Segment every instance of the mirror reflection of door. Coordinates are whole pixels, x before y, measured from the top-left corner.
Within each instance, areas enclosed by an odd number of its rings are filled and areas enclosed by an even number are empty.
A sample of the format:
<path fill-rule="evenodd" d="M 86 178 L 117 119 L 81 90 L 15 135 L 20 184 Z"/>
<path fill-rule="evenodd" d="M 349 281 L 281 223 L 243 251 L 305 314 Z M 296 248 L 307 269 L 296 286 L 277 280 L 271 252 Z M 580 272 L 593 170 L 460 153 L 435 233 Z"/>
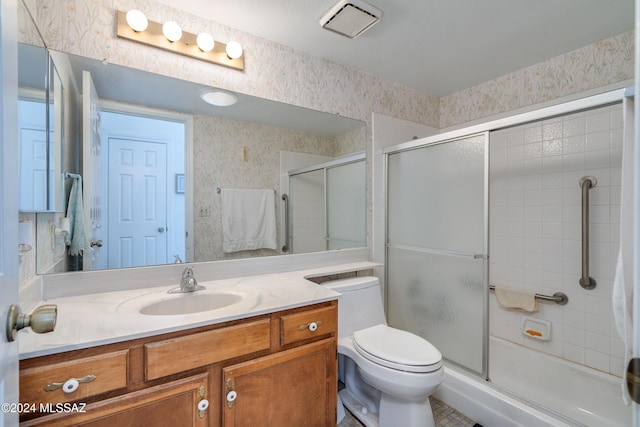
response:
<path fill-rule="evenodd" d="M 160 190 L 166 187 L 167 175 L 167 150 L 166 143 L 158 143 L 139 140 L 109 138 L 108 143 L 109 154 L 108 163 L 108 196 L 109 204 L 108 227 L 108 268 L 115 268 L 162 264 L 167 263 L 167 193 Z"/>
<path fill-rule="evenodd" d="M 101 132 L 107 145 L 104 162 L 105 167 L 106 203 L 104 225 L 107 229 L 102 251 L 106 254 L 107 268 L 116 268 L 164 264 L 173 262 L 176 255 L 185 261 L 185 196 L 183 188 L 185 140 L 185 123 L 113 111 L 101 111 Z"/>
<path fill-rule="evenodd" d="M 28 99 L 19 99 L 18 104 L 20 173 L 19 183 L 21 187 L 19 207 L 21 211 L 47 211 L 47 173 L 48 167 L 47 152 L 53 153 L 53 149 L 47 150 L 46 125 L 46 105 L 44 100 Z M 51 131 L 49 141 L 53 144 L 53 135 Z"/>
<path fill-rule="evenodd" d="M 83 196 L 85 224 L 85 228 L 89 233 L 89 237 L 93 250 L 90 254 L 85 253 L 83 257 L 83 269 L 88 270 L 102 269 L 106 268 L 106 262 L 100 245 L 104 238 L 102 224 L 103 203 L 102 190 L 103 177 L 102 160 L 102 140 L 100 130 L 99 98 L 92 80 L 91 75 L 88 71 L 83 71 L 82 90 L 83 90 L 82 99 L 83 163 Z"/>

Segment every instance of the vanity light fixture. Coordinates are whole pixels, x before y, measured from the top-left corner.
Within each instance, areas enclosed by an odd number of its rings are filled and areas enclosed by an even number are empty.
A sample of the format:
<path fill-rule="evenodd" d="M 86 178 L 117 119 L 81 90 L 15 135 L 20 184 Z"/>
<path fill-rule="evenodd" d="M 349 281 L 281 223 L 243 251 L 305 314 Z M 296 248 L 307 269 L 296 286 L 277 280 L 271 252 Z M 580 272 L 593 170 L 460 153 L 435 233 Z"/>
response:
<path fill-rule="evenodd" d="M 197 39 L 196 39 L 198 47 L 204 52 L 210 52 L 215 46 L 215 42 L 213 38 L 209 33 L 204 32 L 199 34 L 198 33 Z"/>
<path fill-rule="evenodd" d="M 211 35 L 205 32 L 194 34 L 182 30 L 179 24 L 174 21 L 168 21 L 164 24 L 148 20 L 140 10 L 131 10 L 126 13 L 117 11 L 117 36 L 126 39 L 205 61 L 239 70 L 244 70 L 244 53 L 240 44 L 234 41 L 227 44 L 215 41 Z M 142 24 L 146 22 L 146 26 Z"/>
<path fill-rule="evenodd" d="M 162 27 L 162 31 L 165 36 L 170 42 L 174 42 L 179 41 L 182 37 L 182 30 L 178 24 L 174 21 L 166 21 Z"/>
<path fill-rule="evenodd" d="M 126 14 L 126 22 L 134 31 L 139 32 L 145 31 L 148 27 L 148 20 L 144 14 L 144 13 L 139 10 L 135 9 L 130 9 Z"/>
<path fill-rule="evenodd" d="M 241 57 L 243 53 L 243 50 L 241 46 L 238 42 L 234 41 L 230 41 L 226 46 L 226 50 L 227 56 L 231 59 L 236 59 Z"/>
<path fill-rule="evenodd" d="M 216 106 L 223 107 L 231 106 L 238 102 L 238 97 L 234 94 L 229 92 L 221 91 L 212 91 L 201 94 L 201 99 L 209 104 Z"/>

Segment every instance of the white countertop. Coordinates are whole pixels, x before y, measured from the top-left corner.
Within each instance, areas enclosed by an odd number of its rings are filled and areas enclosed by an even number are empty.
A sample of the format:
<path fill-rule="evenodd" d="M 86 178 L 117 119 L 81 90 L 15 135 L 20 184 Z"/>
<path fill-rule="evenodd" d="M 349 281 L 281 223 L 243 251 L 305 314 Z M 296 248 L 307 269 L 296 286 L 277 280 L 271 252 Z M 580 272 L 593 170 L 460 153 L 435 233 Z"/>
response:
<path fill-rule="evenodd" d="M 314 277 L 372 268 L 378 264 L 366 262 L 358 262 L 297 271 L 197 282 L 208 289 L 186 294 L 167 294 L 167 290 L 177 286 L 167 286 L 118 291 L 50 299 L 41 303 L 56 304 L 58 308 L 57 323 L 54 331 L 46 334 L 36 334 L 26 328 L 18 333 L 20 359 L 24 359 L 117 342 L 234 320 L 337 299 L 341 296 L 334 291 L 305 279 L 307 277 Z M 220 292 L 235 294 L 242 297 L 242 301 L 215 310 L 176 315 L 146 315 L 139 312 L 140 308 L 150 303 L 173 298 L 194 298 Z"/>

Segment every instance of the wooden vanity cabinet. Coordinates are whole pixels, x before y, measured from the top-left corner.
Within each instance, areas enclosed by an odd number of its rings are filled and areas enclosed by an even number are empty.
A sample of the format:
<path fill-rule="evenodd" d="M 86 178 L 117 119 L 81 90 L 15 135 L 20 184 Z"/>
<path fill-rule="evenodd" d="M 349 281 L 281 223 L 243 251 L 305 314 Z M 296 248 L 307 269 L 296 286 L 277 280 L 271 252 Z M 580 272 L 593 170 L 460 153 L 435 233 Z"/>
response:
<path fill-rule="evenodd" d="M 87 405 L 82 408 L 78 403 L 77 410 L 72 412 L 73 405 L 69 404 L 69 411 L 64 411 L 25 422 L 20 425 L 34 425 L 52 427 L 66 427 L 74 425 L 97 427 L 178 426 L 191 426 L 204 427 L 210 425 L 206 411 L 198 411 L 198 405 L 204 396 L 209 383 L 208 374 L 204 373 L 182 379 L 172 381 L 115 397 L 98 401 Z"/>
<path fill-rule="evenodd" d="M 42 402 L 50 413 L 21 413 L 21 425 L 69 426 L 74 425 L 107 426 L 250 426 L 267 425 L 271 427 L 296 425 L 315 426 L 335 426 L 337 389 L 337 300 L 289 310 L 167 334 L 23 360 L 20 364 L 20 403 L 34 403 L 39 410 Z M 65 392 L 66 380 L 91 376 L 96 378 L 78 384 L 76 391 Z M 52 384 L 63 384 L 54 390 L 46 391 Z"/>
<path fill-rule="evenodd" d="M 224 398 L 226 402 L 223 407 L 223 427 L 264 426 L 289 426 L 322 427 L 334 425 L 336 420 L 335 405 L 337 386 L 334 375 L 336 367 L 336 344 L 333 338 L 317 342 L 224 368 L 223 372 Z"/>

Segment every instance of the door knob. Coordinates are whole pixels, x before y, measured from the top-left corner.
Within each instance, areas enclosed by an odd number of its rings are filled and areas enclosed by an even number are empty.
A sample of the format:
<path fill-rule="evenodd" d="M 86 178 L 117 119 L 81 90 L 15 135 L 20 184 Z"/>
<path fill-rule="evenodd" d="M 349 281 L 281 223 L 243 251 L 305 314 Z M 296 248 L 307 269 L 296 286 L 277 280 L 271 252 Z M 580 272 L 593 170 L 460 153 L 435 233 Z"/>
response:
<path fill-rule="evenodd" d="M 161 233 L 165 231 L 165 228 L 163 227 L 159 227 L 158 229 L 158 233 L 159 232 Z"/>
<path fill-rule="evenodd" d="M 103 245 L 103 241 L 101 240 L 93 241 L 93 239 L 90 243 L 90 246 L 93 247 L 97 246 L 98 247 L 102 247 Z"/>
<path fill-rule="evenodd" d="M 45 333 L 53 331 L 55 327 L 57 318 L 57 305 L 51 304 L 46 304 L 38 307 L 29 315 L 22 314 L 20 307 L 14 304 L 10 306 L 7 319 L 6 334 L 8 342 L 14 341 L 16 332 L 26 327 L 30 327 L 36 333 Z"/>

